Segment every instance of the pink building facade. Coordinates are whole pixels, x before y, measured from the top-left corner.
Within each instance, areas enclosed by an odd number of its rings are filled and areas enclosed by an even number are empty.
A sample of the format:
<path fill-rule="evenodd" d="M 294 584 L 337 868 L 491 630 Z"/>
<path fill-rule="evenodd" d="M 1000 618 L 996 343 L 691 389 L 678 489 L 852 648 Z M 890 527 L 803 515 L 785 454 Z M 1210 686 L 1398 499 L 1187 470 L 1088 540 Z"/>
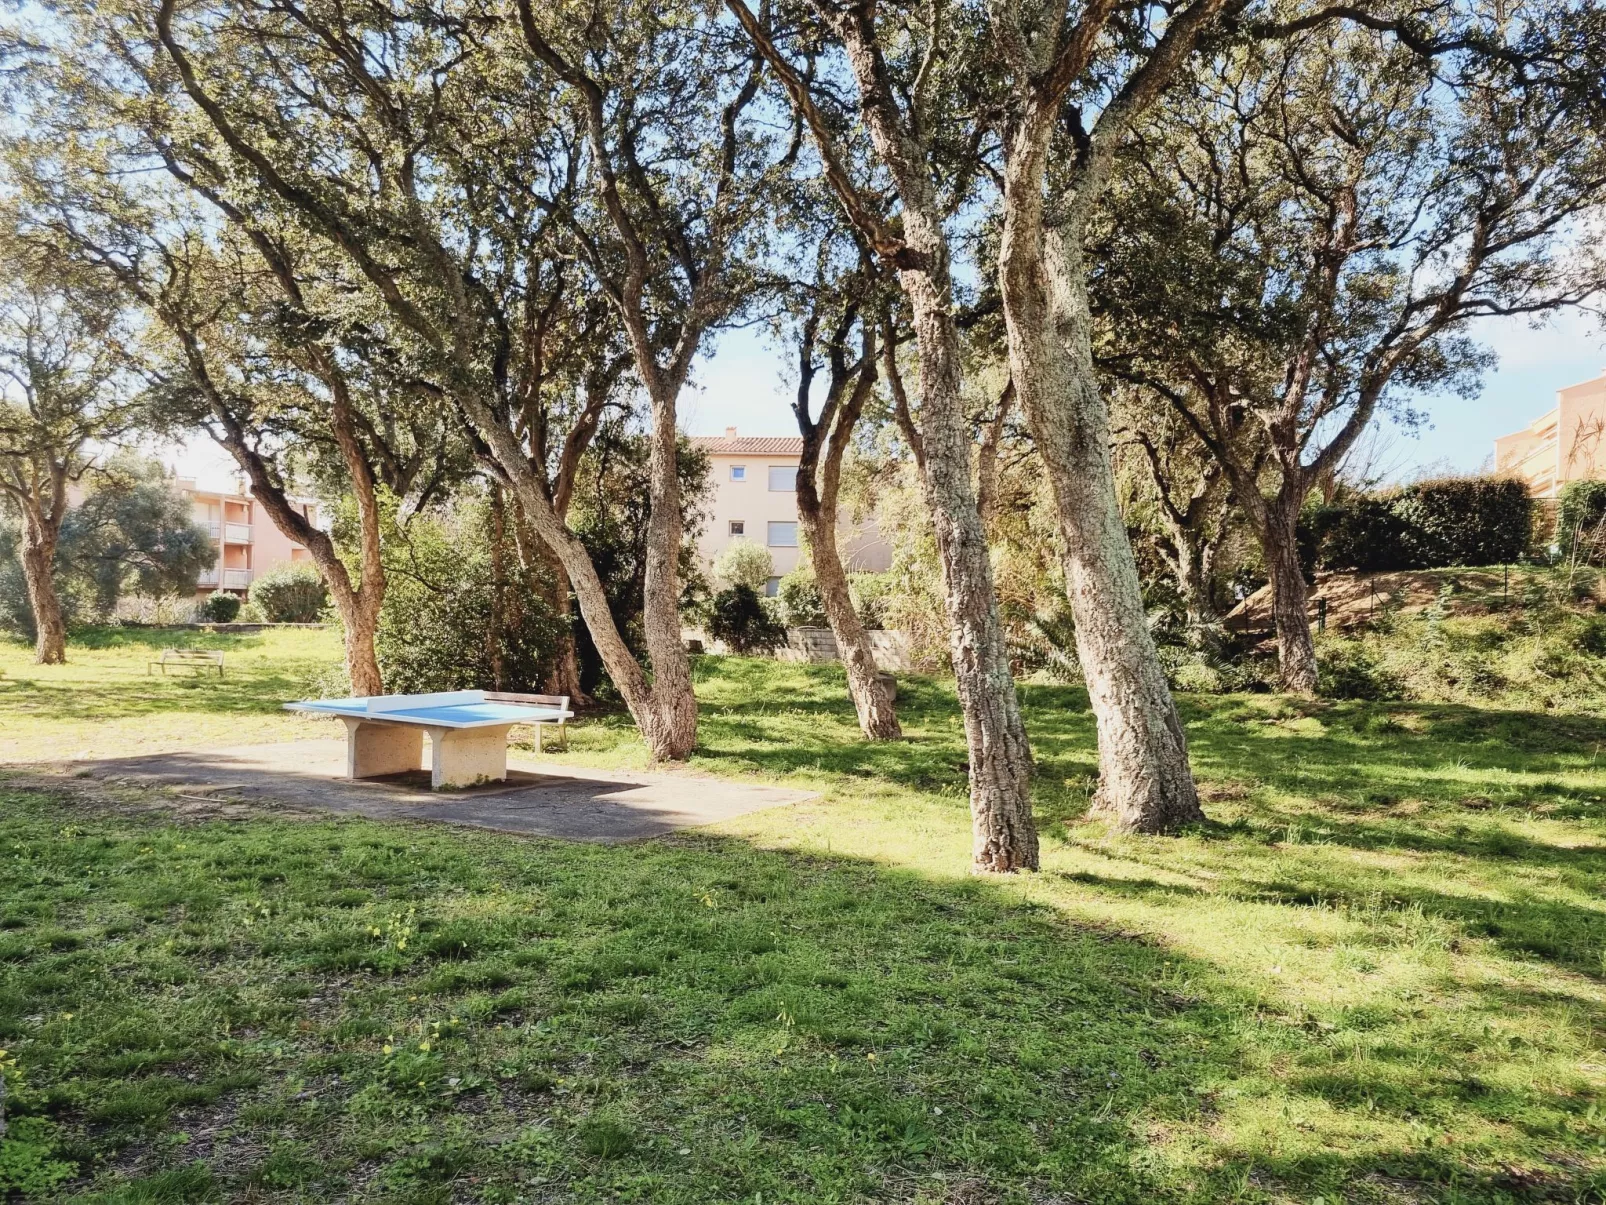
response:
<path fill-rule="evenodd" d="M 1532 497 L 1554 500 L 1569 481 L 1606 477 L 1606 372 L 1597 378 L 1557 391 L 1557 406 L 1521 430 L 1495 440 L 1496 470 L 1512 473 L 1526 483 Z"/>
<path fill-rule="evenodd" d="M 744 540 L 765 547 L 771 555 L 774 575 L 766 588 L 774 595 L 780 578 L 797 566 L 801 553 L 795 484 L 802 448 L 801 437 L 740 437 L 735 427 L 728 427 L 723 436 L 692 436 L 691 442 L 710 457 L 713 513 L 699 540 L 699 554 L 709 567 L 733 541 Z M 891 566 L 891 548 L 880 536 L 872 518 L 856 525 L 844 525 L 837 540 L 847 571 L 883 571 Z"/>
<path fill-rule="evenodd" d="M 218 547 L 218 561 L 213 569 L 203 571 L 195 586 L 199 598 L 219 589 L 245 596 L 254 577 L 282 565 L 312 560 L 307 550 L 281 533 L 258 503 L 248 493 L 198 489 L 193 479 L 178 478 L 175 485 L 190 500 L 196 524 L 211 533 Z M 294 506 L 317 527 L 320 517 L 316 500 L 293 498 Z"/>

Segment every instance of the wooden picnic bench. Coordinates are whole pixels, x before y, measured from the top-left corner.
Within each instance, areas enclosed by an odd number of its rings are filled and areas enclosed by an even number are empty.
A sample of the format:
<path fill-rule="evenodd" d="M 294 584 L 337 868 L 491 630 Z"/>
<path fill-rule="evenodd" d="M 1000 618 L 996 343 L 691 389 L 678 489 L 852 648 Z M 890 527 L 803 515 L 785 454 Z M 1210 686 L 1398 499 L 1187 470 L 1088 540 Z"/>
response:
<path fill-rule="evenodd" d="M 149 661 L 146 669 L 149 676 L 156 666 L 160 666 L 165 677 L 169 666 L 192 669 L 196 674 L 215 668 L 221 679 L 224 672 L 224 655 L 222 651 L 208 650 L 167 648 L 163 650 L 159 658 Z"/>
<path fill-rule="evenodd" d="M 542 728 L 545 723 L 556 722 L 562 750 L 567 748 L 566 715 L 562 714 L 568 712 L 569 696 L 485 691 L 484 696 L 487 701 L 525 704 L 555 708 L 560 713 L 556 721 L 540 720 L 528 721 L 536 727 L 538 752 L 544 749 Z"/>

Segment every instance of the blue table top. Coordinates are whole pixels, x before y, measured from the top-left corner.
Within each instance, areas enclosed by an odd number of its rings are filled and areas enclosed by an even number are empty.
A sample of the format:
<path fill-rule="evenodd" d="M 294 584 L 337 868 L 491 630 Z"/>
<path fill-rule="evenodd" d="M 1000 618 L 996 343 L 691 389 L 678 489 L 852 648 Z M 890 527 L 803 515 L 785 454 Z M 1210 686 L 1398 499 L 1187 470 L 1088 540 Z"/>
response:
<path fill-rule="evenodd" d="M 287 709 L 314 713 L 353 717 L 381 723 L 401 723 L 425 726 L 460 728 L 555 721 L 572 714 L 553 707 L 487 701 L 476 703 L 428 706 L 377 711 L 371 710 L 367 699 L 347 699 L 315 700 L 285 704 Z"/>

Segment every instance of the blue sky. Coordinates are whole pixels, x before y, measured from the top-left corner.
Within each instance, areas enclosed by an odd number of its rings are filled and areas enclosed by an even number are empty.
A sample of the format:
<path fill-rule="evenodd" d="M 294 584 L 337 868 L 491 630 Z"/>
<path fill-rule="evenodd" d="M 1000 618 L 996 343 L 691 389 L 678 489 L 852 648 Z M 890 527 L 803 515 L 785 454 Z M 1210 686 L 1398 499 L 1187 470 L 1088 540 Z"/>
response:
<path fill-rule="evenodd" d="M 1484 320 L 1472 333 L 1500 356 L 1496 368 L 1485 376 L 1479 395 L 1469 400 L 1453 396 L 1423 398 L 1417 407 L 1428 415 L 1430 425 L 1415 435 L 1398 434 L 1387 458 L 1406 477 L 1421 469 L 1477 470 L 1492 454 L 1494 438 L 1523 427 L 1555 404 L 1555 390 L 1595 377 L 1606 369 L 1606 336 L 1597 317 L 1571 312 L 1535 330 L 1524 320 Z M 681 409 L 684 429 L 697 434 L 721 433 L 726 426 L 737 426 L 743 435 L 789 435 L 797 432 L 789 407 L 792 387 L 787 379 L 791 366 L 758 330 L 727 333 L 698 370 L 697 389 L 684 399 Z"/>
<path fill-rule="evenodd" d="M 1597 318 L 1571 312 L 1535 330 L 1519 319 L 1485 320 L 1475 335 L 1499 355 L 1499 365 L 1485 377 L 1480 395 L 1470 400 L 1456 397 L 1425 398 L 1420 405 L 1431 425 L 1416 435 L 1397 438 L 1386 459 L 1405 478 L 1423 470 L 1475 471 L 1491 456 L 1494 437 L 1521 428 L 1555 404 L 1555 390 L 1594 377 L 1606 369 L 1606 337 Z M 716 434 L 733 425 L 744 435 L 791 435 L 797 433 L 791 410 L 791 356 L 774 346 L 760 328 L 725 333 L 698 366 L 695 385 L 681 400 L 682 427 L 691 434 Z M 163 457 L 184 476 L 198 477 L 203 486 L 222 486 L 234 477 L 230 460 L 207 441 L 200 438 L 183 449 L 170 449 Z"/>

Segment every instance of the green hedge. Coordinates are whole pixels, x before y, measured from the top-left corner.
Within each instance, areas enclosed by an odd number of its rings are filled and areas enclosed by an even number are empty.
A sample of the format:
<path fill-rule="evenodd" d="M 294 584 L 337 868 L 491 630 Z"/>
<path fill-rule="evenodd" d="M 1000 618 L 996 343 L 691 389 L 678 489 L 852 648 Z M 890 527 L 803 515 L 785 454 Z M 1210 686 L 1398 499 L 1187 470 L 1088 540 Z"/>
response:
<path fill-rule="evenodd" d="M 1315 564 L 1324 569 L 1375 571 L 1512 563 L 1523 559 L 1531 545 L 1534 505 L 1522 481 L 1497 475 L 1429 480 L 1381 495 L 1354 494 L 1334 504 L 1318 508 L 1307 518 Z"/>

